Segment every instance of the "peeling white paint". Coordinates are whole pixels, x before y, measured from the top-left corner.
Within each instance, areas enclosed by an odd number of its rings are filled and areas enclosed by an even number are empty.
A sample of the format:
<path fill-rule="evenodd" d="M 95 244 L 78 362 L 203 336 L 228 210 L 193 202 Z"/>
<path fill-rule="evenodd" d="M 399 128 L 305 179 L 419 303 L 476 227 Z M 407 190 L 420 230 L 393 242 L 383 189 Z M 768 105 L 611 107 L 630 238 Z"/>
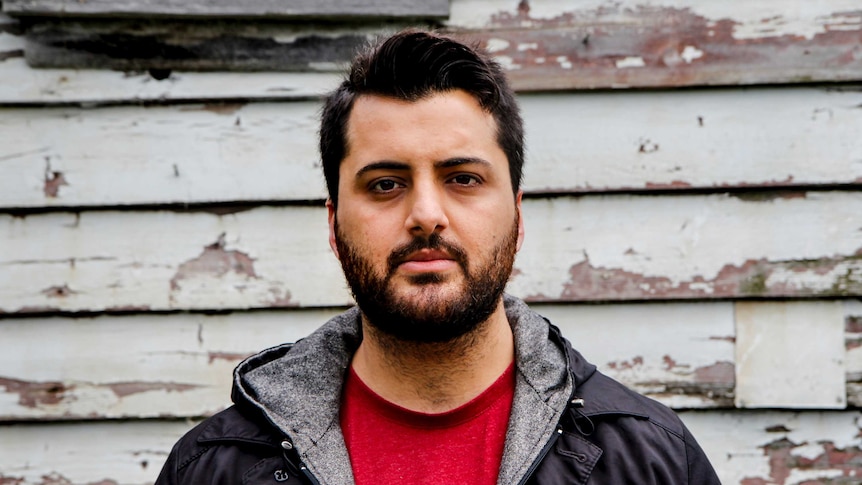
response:
<path fill-rule="evenodd" d="M 718 473 L 721 483 L 728 484 L 739 484 L 746 478 L 759 477 L 768 483 L 770 476 L 770 458 L 761 447 L 784 437 L 794 443 L 813 443 L 832 442 L 837 448 L 856 447 L 862 446 L 857 422 L 859 411 L 833 412 L 803 412 L 751 411 L 743 414 L 734 412 L 714 413 L 681 413 L 681 417 L 703 448 Z M 789 432 L 767 432 L 767 428 L 785 426 Z M 797 484 L 802 482 L 788 480 L 784 482 Z"/>
<path fill-rule="evenodd" d="M 508 48 L 510 44 L 507 40 L 496 38 L 490 38 L 487 42 L 485 47 L 489 53 L 493 53 L 497 52 L 502 51 Z"/>
<path fill-rule="evenodd" d="M 529 3 L 529 15 L 531 19 L 548 20 L 574 14 L 585 19 L 594 20 L 598 11 L 613 12 L 636 11 L 640 8 L 670 8 L 690 11 L 705 18 L 711 22 L 727 19 L 735 22 L 733 36 L 739 40 L 784 36 L 796 36 L 808 39 L 830 30 L 862 30 L 862 20 L 859 15 L 860 5 L 858 0 L 801 1 L 791 3 L 784 0 L 759 0 L 755 2 L 709 2 L 690 0 L 621 0 L 610 3 L 605 0 L 585 0 L 577 2 L 577 8 L 573 8 L 572 2 L 565 0 L 534 0 Z M 505 12 L 512 15 L 517 13 L 515 2 L 503 6 L 494 0 L 458 0 L 452 2 L 447 25 L 477 28 L 486 26 L 491 16 Z"/>
<path fill-rule="evenodd" d="M 704 53 L 700 50 L 693 46 L 685 46 L 682 53 L 680 55 L 684 62 L 688 64 L 695 60 L 703 57 Z"/>
<path fill-rule="evenodd" d="M 538 49 L 538 44 L 536 43 L 523 43 L 518 45 L 518 51 L 522 52 L 529 50 L 534 50 Z"/>
<path fill-rule="evenodd" d="M 642 57 L 636 56 L 638 57 L 626 57 L 622 59 L 617 60 L 615 64 L 617 68 L 630 68 L 645 67 L 645 62 Z"/>
<path fill-rule="evenodd" d="M 514 62 L 513 58 L 509 56 L 495 56 L 494 59 L 505 69 L 510 71 L 517 70 L 521 69 L 521 65 Z"/>
<path fill-rule="evenodd" d="M 570 69 L 574 66 L 573 65 L 570 61 L 567 56 L 559 56 L 556 58 L 556 62 L 564 69 Z"/>
<path fill-rule="evenodd" d="M 346 68 L 346 64 L 337 63 L 331 62 L 309 62 L 308 65 L 309 69 L 323 71 L 337 71 Z"/>

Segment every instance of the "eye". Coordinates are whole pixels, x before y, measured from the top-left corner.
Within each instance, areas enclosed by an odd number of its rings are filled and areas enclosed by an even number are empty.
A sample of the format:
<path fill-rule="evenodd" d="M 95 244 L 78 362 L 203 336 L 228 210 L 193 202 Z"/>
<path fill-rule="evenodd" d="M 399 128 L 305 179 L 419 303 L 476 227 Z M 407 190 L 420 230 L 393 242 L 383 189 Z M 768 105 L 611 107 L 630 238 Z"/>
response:
<path fill-rule="evenodd" d="M 381 179 L 371 184 L 370 188 L 373 192 L 384 193 L 394 190 L 400 186 L 400 184 L 394 180 L 390 179 Z"/>
<path fill-rule="evenodd" d="M 480 184 L 480 179 L 476 176 L 468 174 L 458 174 L 450 179 L 453 183 L 464 186 L 472 186 Z"/>

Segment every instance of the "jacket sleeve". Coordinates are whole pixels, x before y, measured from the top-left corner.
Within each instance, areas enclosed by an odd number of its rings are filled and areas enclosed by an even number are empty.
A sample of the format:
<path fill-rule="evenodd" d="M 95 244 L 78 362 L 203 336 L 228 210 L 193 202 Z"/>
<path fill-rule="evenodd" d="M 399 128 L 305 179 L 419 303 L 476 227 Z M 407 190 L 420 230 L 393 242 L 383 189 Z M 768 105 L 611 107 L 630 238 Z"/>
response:
<path fill-rule="evenodd" d="M 686 444 L 686 451 L 688 471 L 688 484 L 693 485 L 722 485 L 715 471 L 708 458 L 693 436 L 686 427 L 684 429 L 684 440 Z"/>
<path fill-rule="evenodd" d="M 162 468 L 160 473 L 154 485 L 178 485 L 177 454 L 179 443 L 175 444 Z"/>

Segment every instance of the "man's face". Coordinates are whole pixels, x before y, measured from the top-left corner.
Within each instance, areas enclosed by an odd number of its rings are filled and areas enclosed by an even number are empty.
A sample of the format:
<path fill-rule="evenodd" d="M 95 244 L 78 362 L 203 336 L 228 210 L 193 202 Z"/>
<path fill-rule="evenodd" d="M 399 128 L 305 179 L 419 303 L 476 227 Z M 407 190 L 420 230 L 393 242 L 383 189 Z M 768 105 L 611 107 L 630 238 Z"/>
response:
<path fill-rule="evenodd" d="M 496 123 L 468 93 L 457 90 L 435 94 L 413 103 L 367 94 L 356 99 L 347 127 L 348 153 L 340 167 L 338 208 L 329 203 L 330 244 L 340 260 L 348 283 L 368 323 L 391 335 L 408 341 L 445 342 L 468 332 L 486 319 L 497 307 L 523 237 L 523 226 L 520 214 L 520 193 L 514 198 L 506 156 L 496 142 Z"/>

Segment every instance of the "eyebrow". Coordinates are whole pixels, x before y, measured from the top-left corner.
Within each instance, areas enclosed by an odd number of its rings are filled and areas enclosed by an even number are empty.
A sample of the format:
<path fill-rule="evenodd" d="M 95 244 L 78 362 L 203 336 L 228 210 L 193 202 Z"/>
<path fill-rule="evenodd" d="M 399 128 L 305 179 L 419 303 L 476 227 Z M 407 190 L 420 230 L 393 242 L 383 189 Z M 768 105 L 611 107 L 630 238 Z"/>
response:
<path fill-rule="evenodd" d="M 410 169 L 410 165 L 406 163 L 388 160 L 383 160 L 370 163 L 364 166 L 357 171 L 355 177 L 359 178 L 366 173 L 375 170 L 397 170 L 402 171 Z M 492 165 L 489 161 L 476 157 L 456 157 L 439 161 L 434 163 L 434 168 L 448 168 L 471 164 L 478 164 L 488 166 Z"/>

